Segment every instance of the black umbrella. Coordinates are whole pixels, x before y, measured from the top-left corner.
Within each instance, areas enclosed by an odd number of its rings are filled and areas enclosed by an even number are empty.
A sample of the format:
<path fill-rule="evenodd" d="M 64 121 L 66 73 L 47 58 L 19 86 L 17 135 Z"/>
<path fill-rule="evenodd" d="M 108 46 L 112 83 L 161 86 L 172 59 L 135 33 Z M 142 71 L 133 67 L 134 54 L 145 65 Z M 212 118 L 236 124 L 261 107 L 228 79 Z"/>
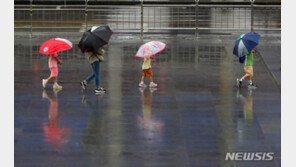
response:
<path fill-rule="evenodd" d="M 79 48 L 81 49 L 82 53 L 88 52 L 92 52 L 96 51 L 105 45 L 108 44 L 111 37 L 113 33 L 109 26 L 101 26 L 97 28 L 93 28 L 85 32 L 84 33 L 78 45 Z"/>

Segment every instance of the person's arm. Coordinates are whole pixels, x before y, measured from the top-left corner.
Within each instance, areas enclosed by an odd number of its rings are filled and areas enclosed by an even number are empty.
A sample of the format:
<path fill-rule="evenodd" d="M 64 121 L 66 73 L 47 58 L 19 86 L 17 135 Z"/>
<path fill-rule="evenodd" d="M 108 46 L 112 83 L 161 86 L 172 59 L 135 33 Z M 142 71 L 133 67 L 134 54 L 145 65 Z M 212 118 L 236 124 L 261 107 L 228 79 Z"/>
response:
<path fill-rule="evenodd" d="M 151 62 L 153 62 L 153 65 L 156 65 L 156 60 L 152 58 L 150 58 Z"/>
<path fill-rule="evenodd" d="M 96 53 L 96 55 L 100 62 L 104 61 L 103 55 L 104 51 L 103 49 L 99 49 Z"/>
<path fill-rule="evenodd" d="M 62 60 L 61 60 L 57 57 L 54 58 L 58 61 L 59 66 L 60 65 L 62 64 Z"/>

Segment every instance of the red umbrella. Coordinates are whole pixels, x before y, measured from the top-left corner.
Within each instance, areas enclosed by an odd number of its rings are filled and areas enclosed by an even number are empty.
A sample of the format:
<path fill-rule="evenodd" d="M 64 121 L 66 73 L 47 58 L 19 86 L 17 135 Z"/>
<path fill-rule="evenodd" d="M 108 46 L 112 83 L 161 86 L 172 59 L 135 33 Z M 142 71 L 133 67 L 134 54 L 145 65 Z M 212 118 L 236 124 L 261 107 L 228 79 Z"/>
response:
<path fill-rule="evenodd" d="M 55 53 L 65 50 L 70 49 L 72 48 L 72 44 L 69 40 L 61 38 L 54 38 L 52 39 L 51 39 L 45 42 L 40 46 L 40 50 L 39 51 L 40 53 L 49 54 Z"/>

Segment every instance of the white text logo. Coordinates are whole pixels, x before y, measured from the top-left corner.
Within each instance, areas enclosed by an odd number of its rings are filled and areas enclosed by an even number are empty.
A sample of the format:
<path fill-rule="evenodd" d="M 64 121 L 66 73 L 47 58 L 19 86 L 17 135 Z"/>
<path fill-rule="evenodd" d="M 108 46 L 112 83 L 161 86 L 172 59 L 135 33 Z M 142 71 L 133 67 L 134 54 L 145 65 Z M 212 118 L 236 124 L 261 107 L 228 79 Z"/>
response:
<path fill-rule="evenodd" d="M 226 155 L 225 160 L 240 161 L 269 161 L 273 160 L 274 153 L 272 152 L 234 152 L 232 153 L 226 153 Z"/>

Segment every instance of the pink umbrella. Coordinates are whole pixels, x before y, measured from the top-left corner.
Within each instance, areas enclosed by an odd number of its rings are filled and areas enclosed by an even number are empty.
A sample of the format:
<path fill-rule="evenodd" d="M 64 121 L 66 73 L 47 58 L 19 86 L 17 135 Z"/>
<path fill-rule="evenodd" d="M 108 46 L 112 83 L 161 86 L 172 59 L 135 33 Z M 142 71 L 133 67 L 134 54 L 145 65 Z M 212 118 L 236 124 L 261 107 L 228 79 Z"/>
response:
<path fill-rule="evenodd" d="M 142 45 L 139 49 L 136 55 L 136 57 L 142 57 L 140 58 L 149 57 L 158 53 L 165 49 L 166 45 L 167 44 L 157 41 L 151 41 L 149 42 L 148 42 Z"/>
<path fill-rule="evenodd" d="M 39 51 L 40 53 L 49 54 L 55 53 L 65 50 L 70 49 L 72 48 L 72 44 L 69 40 L 61 38 L 54 38 L 52 39 L 51 39 L 45 42 L 40 46 L 40 50 Z"/>

